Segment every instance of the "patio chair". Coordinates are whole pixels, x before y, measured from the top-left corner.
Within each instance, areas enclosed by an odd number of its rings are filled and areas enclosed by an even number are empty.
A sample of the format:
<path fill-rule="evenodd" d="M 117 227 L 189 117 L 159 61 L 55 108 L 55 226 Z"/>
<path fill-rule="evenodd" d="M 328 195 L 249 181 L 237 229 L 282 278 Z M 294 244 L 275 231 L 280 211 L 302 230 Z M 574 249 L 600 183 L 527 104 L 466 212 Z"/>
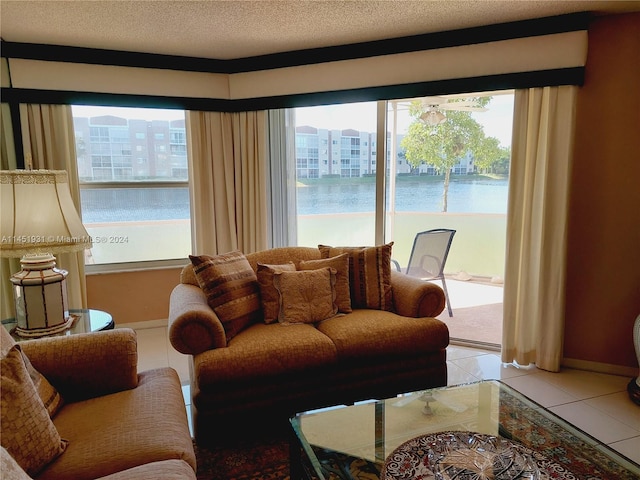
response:
<path fill-rule="evenodd" d="M 445 265 L 451 244 L 457 230 L 445 229 L 433 229 L 418 233 L 415 238 L 406 271 L 407 275 L 420 278 L 424 280 L 440 280 L 444 291 L 449 317 L 453 316 L 445 279 L 444 272 Z M 401 271 L 398 261 L 393 261 L 397 270 Z"/>

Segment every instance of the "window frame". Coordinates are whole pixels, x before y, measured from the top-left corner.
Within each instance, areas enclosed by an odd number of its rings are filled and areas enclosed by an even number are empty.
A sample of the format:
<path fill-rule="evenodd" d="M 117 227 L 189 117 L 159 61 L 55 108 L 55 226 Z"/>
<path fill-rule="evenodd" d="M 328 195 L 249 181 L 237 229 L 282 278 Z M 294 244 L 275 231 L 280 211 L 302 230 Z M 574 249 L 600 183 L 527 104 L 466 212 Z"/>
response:
<path fill-rule="evenodd" d="M 188 135 L 185 127 L 179 138 L 175 138 L 177 128 L 169 126 L 169 144 L 173 146 L 172 141 L 176 139 L 175 144 L 185 146 L 186 167 L 187 173 L 185 180 L 176 180 L 171 178 L 150 180 L 118 179 L 99 180 L 84 180 L 79 176 L 78 185 L 82 197 L 82 191 L 91 190 L 114 189 L 186 188 L 190 196 L 189 151 L 187 147 Z M 185 265 L 188 260 L 188 256 L 177 258 L 102 263 L 97 264 L 85 263 L 85 272 L 89 274 L 171 268 Z M 138 155 L 134 155 L 134 145 L 130 144 L 131 169 L 136 162 L 141 163 Z M 141 106 L 137 107 L 119 106 L 113 106 L 117 108 L 130 108 L 154 110 L 166 110 L 160 107 L 151 107 Z M 136 132 L 135 140 L 147 142 L 148 136 L 147 132 Z M 102 131 L 98 129 L 107 129 L 111 126 L 99 125 L 89 125 L 89 131 Z M 192 212 L 190 207 L 189 212 L 189 229 L 192 234 Z M 78 139 L 75 135 L 77 131 L 74 124 L 74 139 L 77 145 Z M 109 168 L 112 172 L 115 168 L 112 160 Z M 172 151 L 162 153 L 169 155 L 175 155 Z M 137 137 L 139 133 L 143 133 L 143 138 Z M 186 119 L 186 110 L 181 110 Z M 102 105 L 95 105 L 96 108 L 102 108 Z M 163 132 L 163 140 L 167 140 Z M 108 144 L 114 144 L 111 140 Z M 91 141 L 91 134 L 88 139 Z M 75 165 L 78 170 L 79 165 Z M 112 154 L 109 158 L 113 159 Z"/>

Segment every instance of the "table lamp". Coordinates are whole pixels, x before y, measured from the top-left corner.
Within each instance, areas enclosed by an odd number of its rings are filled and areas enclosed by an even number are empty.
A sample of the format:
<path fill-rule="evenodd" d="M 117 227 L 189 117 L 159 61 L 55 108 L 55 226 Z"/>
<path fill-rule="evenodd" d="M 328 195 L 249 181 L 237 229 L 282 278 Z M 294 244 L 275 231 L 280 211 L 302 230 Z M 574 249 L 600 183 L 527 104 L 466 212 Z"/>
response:
<path fill-rule="evenodd" d="M 66 284 L 67 271 L 56 268 L 56 260 L 53 254 L 79 251 L 91 247 L 91 239 L 84 227 L 71 197 L 66 171 L 50 170 L 2 170 L 0 174 L 0 257 L 21 257 L 21 270 L 10 277 L 13 288 L 16 311 L 16 334 L 25 337 L 36 337 L 58 333 L 70 327 L 73 320 L 69 315 Z"/>

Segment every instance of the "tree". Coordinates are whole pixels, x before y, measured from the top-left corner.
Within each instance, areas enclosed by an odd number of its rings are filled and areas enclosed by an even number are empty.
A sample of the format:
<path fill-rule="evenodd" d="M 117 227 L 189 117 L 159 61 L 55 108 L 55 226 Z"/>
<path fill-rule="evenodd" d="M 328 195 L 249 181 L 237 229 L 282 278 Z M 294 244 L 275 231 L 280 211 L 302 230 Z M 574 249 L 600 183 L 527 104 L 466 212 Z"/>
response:
<path fill-rule="evenodd" d="M 507 165 L 510 157 L 510 150 L 499 145 L 499 140 L 494 137 L 487 137 L 483 135 L 478 139 L 478 143 L 473 148 L 474 163 L 476 167 L 486 173 L 495 173 L 495 168 L 498 167 L 503 168 L 503 162 L 506 158 Z"/>
<path fill-rule="evenodd" d="M 419 99 L 410 105 L 409 113 L 414 119 L 401 143 L 408 163 L 415 169 L 422 164 L 433 165 L 437 171 L 444 175 L 442 211 L 446 213 L 451 170 L 469 151 L 473 156 L 476 163 L 480 168 L 489 169 L 493 163 L 504 157 L 505 149 L 500 148 L 498 140 L 492 137 L 486 137 L 481 125 L 471 116 L 471 112 L 465 111 L 451 110 L 446 112 L 446 121 L 437 125 L 430 125 L 419 118 L 425 113 L 425 107 Z M 471 97 L 457 99 L 450 102 L 474 100 L 479 106 L 486 106 L 490 101 L 492 97 Z"/>

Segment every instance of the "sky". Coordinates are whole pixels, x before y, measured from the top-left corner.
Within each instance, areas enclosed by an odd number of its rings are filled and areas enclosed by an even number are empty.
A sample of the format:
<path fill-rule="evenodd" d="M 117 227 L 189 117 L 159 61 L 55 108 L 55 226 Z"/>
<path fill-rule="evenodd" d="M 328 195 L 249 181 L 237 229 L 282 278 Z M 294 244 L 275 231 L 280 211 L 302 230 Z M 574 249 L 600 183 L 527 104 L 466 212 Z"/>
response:
<path fill-rule="evenodd" d="M 371 102 L 349 104 L 309 107 L 301 107 L 296 109 L 296 126 L 308 125 L 318 128 L 343 130 L 349 128 L 361 131 L 374 132 L 376 128 L 376 102 Z M 486 135 L 497 138 L 503 147 L 510 147 L 511 143 L 513 104 L 513 94 L 507 95 L 494 95 L 486 112 L 475 112 L 471 114 L 483 127 Z M 406 132 L 411 121 L 407 111 L 398 114 L 398 133 Z"/>

